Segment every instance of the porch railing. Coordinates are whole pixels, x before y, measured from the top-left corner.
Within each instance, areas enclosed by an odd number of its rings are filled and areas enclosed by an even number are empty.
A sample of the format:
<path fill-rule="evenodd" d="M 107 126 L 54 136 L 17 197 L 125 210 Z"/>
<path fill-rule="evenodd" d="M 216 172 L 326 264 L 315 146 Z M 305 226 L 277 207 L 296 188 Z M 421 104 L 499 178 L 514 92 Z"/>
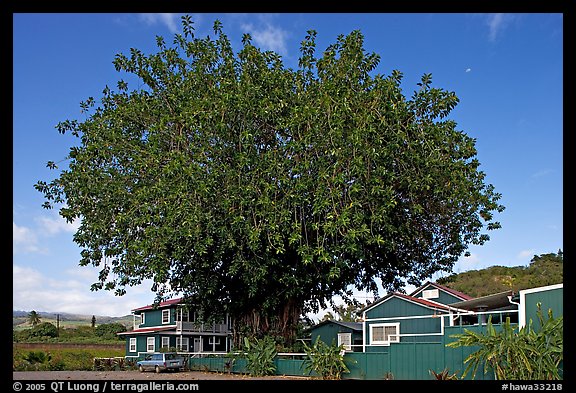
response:
<path fill-rule="evenodd" d="M 202 323 L 188 322 L 176 321 L 176 332 L 195 332 L 218 333 L 228 333 L 229 331 L 227 324 L 206 323 Z"/>

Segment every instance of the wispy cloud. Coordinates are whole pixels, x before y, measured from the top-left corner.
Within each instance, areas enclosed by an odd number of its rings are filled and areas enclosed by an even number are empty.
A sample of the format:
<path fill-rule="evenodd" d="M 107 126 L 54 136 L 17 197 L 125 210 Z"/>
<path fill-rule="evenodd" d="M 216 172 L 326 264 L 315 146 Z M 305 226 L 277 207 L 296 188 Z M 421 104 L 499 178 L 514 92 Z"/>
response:
<path fill-rule="evenodd" d="M 38 245 L 38 241 L 36 236 L 34 232 L 29 228 L 24 226 L 19 226 L 13 222 L 13 254 L 24 253 L 33 253 L 42 252 Z"/>
<path fill-rule="evenodd" d="M 473 70 L 470 68 L 468 68 L 464 71 L 467 73 L 471 72 Z"/>
<path fill-rule="evenodd" d="M 143 287 L 150 288 L 150 283 L 143 283 L 139 288 L 130 288 L 125 296 L 119 297 L 108 291 L 90 292 L 89 287 L 94 280 L 93 274 L 86 274 L 80 270 L 64 272 L 61 279 L 51 279 L 35 269 L 18 265 L 13 265 L 13 310 L 77 313 L 85 315 L 120 316 L 129 314 L 132 309 L 152 303 L 154 299 L 153 294 L 147 297 Z M 96 273 L 91 268 L 85 268 L 92 273 Z M 142 302 L 141 298 L 148 299 Z"/>
<path fill-rule="evenodd" d="M 265 50 L 272 50 L 283 56 L 288 55 L 286 41 L 289 36 L 289 32 L 268 22 L 267 21 L 263 27 L 257 27 L 251 23 L 245 23 L 241 25 L 242 28 L 245 32 L 250 34 L 255 44 Z"/>
<path fill-rule="evenodd" d="M 535 179 L 539 178 L 544 177 L 554 172 L 553 170 L 549 169 L 543 169 L 536 172 L 531 175 L 531 178 Z"/>
<path fill-rule="evenodd" d="M 466 271 L 479 269 L 481 264 L 481 258 L 476 254 L 472 253 L 467 257 L 462 256 L 455 264 L 453 271 L 457 273 L 461 273 Z"/>
<path fill-rule="evenodd" d="M 177 33 L 178 31 L 180 14 L 174 13 L 143 13 L 139 15 L 139 19 L 143 21 L 149 25 L 154 25 L 159 23 L 164 25 L 173 33 Z"/>
<path fill-rule="evenodd" d="M 490 41 L 495 41 L 504 29 L 511 23 L 514 18 L 514 16 L 510 14 L 500 13 L 496 13 L 494 14 L 490 14 L 487 16 L 486 23 L 489 29 L 489 34 L 488 36 Z"/>
<path fill-rule="evenodd" d="M 41 230 L 44 234 L 52 236 L 62 232 L 68 232 L 72 233 L 76 232 L 80 224 L 80 220 L 76 219 L 73 223 L 69 223 L 63 218 L 59 216 L 52 218 L 42 216 L 37 218 L 36 220 L 39 224 Z"/>
<path fill-rule="evenodd" d="M 533 249 L 529 249 L 527 250 L 523 250 L 518 253 L 517 258 L 517 259 L 521 259 L 523 260 L 527 259 L 531 260 L 534 255 L 535 255 L 535 251 Z"/>

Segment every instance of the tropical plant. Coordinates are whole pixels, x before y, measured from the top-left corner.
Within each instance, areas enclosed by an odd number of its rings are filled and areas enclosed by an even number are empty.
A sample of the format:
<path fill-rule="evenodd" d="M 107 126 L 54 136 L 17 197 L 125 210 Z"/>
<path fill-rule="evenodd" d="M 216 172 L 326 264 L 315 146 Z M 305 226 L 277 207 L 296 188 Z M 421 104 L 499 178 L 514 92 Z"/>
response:
<path fill-rule="evenodd" d="M 437 380 L 458 380 L 458 378 L 457 373 L 453 373 L 451 374 L 448 369 L 449 368 L 444 368 L 443 370 L 439 372 L 435 372 L 434 370 L 430 369 L 429 371 L 432 376 Z"/>
<path fill-rule="evenodd" d="M 100 324 L 95 328 L 95 332 L 96 336 L 97 336 L 109 339 L 116 339 L 123 340 L 123 338 L 116 333 L 126 332 L 127 330 L 126 326 L 122 323 L 114 322 L 115 323 Z"/>
<path fill-rule="evenodd" d="M 41 319 L 39 314 L 36 311 L 32 310 L 29 314 L 28 312 L 27 319 L 28 323 L 34 327 L 41 323 Z"/>
<path fill-rule="evenodd" d="M 487 232 L 500 227 L 493 214 L 504 209 L 498 202 L 501 197 L 479 169 L 475 139 L 462 132 L 448 116 L 459 100 L 455 93 L 433 86 L 431 74 L 425 74 L 409 98 L 401 91 L 403 73 L 394 69 L 389 76 L 374 72 L 381 56 L 365 51 L 363 34 L 357 30 L 339 37 L 323 51 L 316 52 L 316 31 L 310 29 L 304 38 L 297 70 L 286 68 L 277 52 L 259 50 L 247 33 L 237 54 L 218 20 L 214 22 L 212 35 L 196 37 L 191 16 L 182 16 L 182 32 L 169 41 L 156 36 L 157 53 L 146 54 L 135 48 L 115 56 L 114 68 L 136 82 L 133 91 L 123 79 L 103 89 L 101 98 L 90 97 L 80 103 L 83 119 L 61 121 L 56 130 L 78 137 L 67 157 L 46 163 L 49 168 L 58 169 L 58 162 L 66 160 L 67 168 L 49 181 L 38 181 L 34 187 L 44 195 L 46 209 L 62 203 L 59 213 L 69 222 L 80 221 L 73 239 L 82 249 L 79 265 L 100 267 L 100 274 L 92 289 L 126 294 L 126 288 L 150 279 L 158 301 L 177 294 L 206 313 L 232 316 L 238 332 L 245 326 L 249 335 L 275 334 L 293 342 L 300 316 L 325 306 L 335 295 L 350 296 L 353 287 L 378 293 L 379 289 L 396 290 L 408 284 L 418 285 L 439 271 L 449 271 L 470 245 L 483 245 L 489 238 Z M 241 346 L 241 338 L 234 336 L 235 345 Z"/>
<path fill-rule="evenodd" d="M 29 331 L 29 337 L 58 337 L 58 330 L 56 326 L 51 323 L 47 322 L 43 322 L 38 324 Z"/>
<path fill-rule="evenodd" d="M 518 326 L 511 324 L 509 316 L 499 331 L 493 325 L 490 316 L 488 320 L 485 333 L 477 333 L 465 328 L 464 334 L 451 335 L 458 340 L 446 344 L 450 347 L 479 346 L 480 348 L 468 356 L 464 361 L 467 366 L 463 373 L 462 379 L 472 370 L 472 378 L 475 378 L 478 368 L 483 365 L 484 374 L 492 371 L 496 380 L 552 380 L 561 379 L 563 355 L 563 317 L 554 318 L 551 310 L 548 311 L 548 319 L 544 320 L 539 302 L 537 313 L 540 324 L 540 329 L 534 330 L 532 320 L 525 326 L 518 330 Z"/>
<path fill-rule="evenodd" d="M 308 374 L 314 372 L 326 380 L 337 380 L 341 379 L 343 373 L 350 373 L 349 369 L 344 360 L 344 345 L 337 346 L 334 341 L 329 345 L 322 341 L 319 336 L 318 336 L 312 346 L 305 345 L 306 358 L 303 364 L 305 369 Z"/>
<path fill-rule="evenodd" d="M 275 362 L 274 361 L 277 354 L 275 341 L 270 336 L 266 336 L 260 339 L 256 338 L 250 339 L 246 337 L 244 339 L 244 347 L 243 349 L 246 360 L 246 368 L 252 376 L 260 376 L 273 375 L 276 370 Z"/>

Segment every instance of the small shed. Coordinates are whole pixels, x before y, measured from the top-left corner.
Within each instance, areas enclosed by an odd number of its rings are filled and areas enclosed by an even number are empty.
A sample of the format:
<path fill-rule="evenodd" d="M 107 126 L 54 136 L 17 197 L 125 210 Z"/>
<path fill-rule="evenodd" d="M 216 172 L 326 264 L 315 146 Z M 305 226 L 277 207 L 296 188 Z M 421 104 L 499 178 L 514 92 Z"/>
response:
<path fill-rule="evenodd" d="M 362 337 L 363 333 L 362 328 L 362 323 L 358 322 L 347 322 L 332 320 L 325 320 L 310 328 L 312 345 L 313 345 L 318 337 L 322 341 L 328 345 L 343 345 L 346 351 L 362 352 Z"/>

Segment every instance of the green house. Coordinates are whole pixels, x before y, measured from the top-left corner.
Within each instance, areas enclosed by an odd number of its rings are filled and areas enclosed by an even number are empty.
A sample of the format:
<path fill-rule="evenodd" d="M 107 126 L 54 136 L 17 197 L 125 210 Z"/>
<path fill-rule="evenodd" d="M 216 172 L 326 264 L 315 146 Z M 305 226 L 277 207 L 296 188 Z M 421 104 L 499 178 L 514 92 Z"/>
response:
<path fill-rule="evenodd" d="M 231 349 L 231 319 L 227 316 L 220 321 L 206 323 L 198 319 L 198 313 L 184 306 L 181 299 L 173 299 L 154 305 L 149 305 L 132 310 L 133 320 L 133 329 L 126 332 L 117 333 L 126 338 L 126 358 L 139 358 L 146 354 L 175 348 L 177 352 L 185 354 L 226 353 Z"/>
<path fill-rule="evenodd" d="M 459 327 L 483 327 L 489 318 L 496 324 L 503 323 L 508 317 L 512 323 L 524 326 L 532 319 L 533 327 L 537 327 L 537 304 L 541 304 L 545 316 L 548 309 L 552 309 L 555 317 L 563 314 L 563 284 L 521 290 L 516 293 L 511 290 L 475 298 L 433 282 L 427 282 L 409 294 L 394 292 L 376 300 L 359 311 L 361 322 L 355 323 L 354 329 L 339 321 L 324 321 L 311 329 L 313 341 L 318 335 L 325 343 L 344 342 L 343 334 L 349 334 L 353 341 L 352 347 L 357 351 L 389 353 L 392 345 L 399 344 L 440 344 L 446 341 L 447 332 Z"/>
<path fill-rule="evenodd" d="M 328 345 L 343 345 L 345 350 L 348 351 L 358 352 L 362 351 L 362 323 L 356 322 L 347 322 L 331 320 L 325 320 L 312 327 L 310 331 L 312 344 L 315 343 L 318 338 L 323 341 Z"/>

